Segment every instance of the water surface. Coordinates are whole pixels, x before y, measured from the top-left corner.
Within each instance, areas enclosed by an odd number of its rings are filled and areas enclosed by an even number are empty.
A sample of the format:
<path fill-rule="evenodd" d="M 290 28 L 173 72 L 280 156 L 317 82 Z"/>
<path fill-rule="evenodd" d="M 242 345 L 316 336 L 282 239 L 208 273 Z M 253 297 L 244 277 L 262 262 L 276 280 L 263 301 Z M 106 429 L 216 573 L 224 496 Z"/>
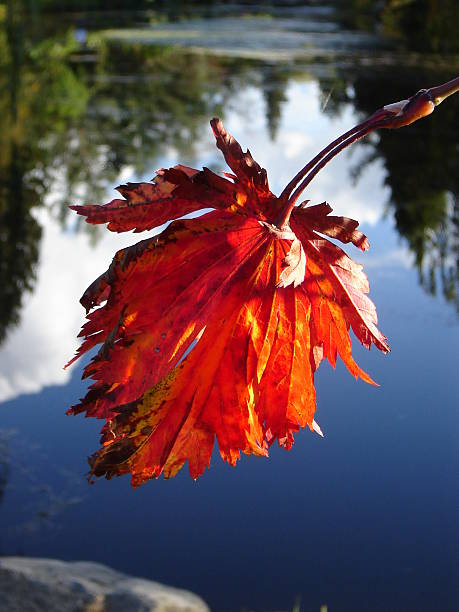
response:
<path fill-rule="evenodd" d="M 353 380 L 339 363 L 335 372 L 325 363 L 317 374 L 318 419 L 326 438 L 300 431 L 291 453 L 274 447 L 268 460 L 244 457 L 235 470 L 214 455 L 210 469 L 195 483 L 184 471 L 171 481 L 158 480 L 132 491 L 128 478 L 86 485 L 86 457 L 97 448 L 99 424 L 63 412 L 86 392 L 79 363 L 65 373 L 62 368 L 77 346 L 76 335 L 84 315 L 78 299 L 88 284 L 108 266 L 114 251 L 140 238 L 87 229 L 66 211 L 68 202 L 102 202 L 114 196 L 113 187 L 122 182 L 150 179 L 158 167 L 181 163 L 225 169 L 207 122 L 214 114 L 222 117 L 226 126 L 268 171 L 271 188 L 276 194 L 307 160 L 340 133 L 383 104 L 404 98 L 423 86 L 435 85 L 454 76 L 446 62 L 435 69 L 430 54 L 413 66 L 412 55 L 404 63 L 389 42 L 342 26 L 330 10 L 283 16 L 277 24 L 267 17 L 206 21 L 214 35 L 203 38 L 201 19 L 161 26 L 139 28 L 88 36 L 63 28 L 36 42 L 4 28 L 0 42 L 4 89 L 0 95 L 2 255 L 0 378 L 0 553 L 97 560 L 118 569 L 197 591 L 216 610 L 289 610 L 300 601 L 301 610 L 318 610 L 324 603 L 332 610 L 455 610 L 459 602 L 457 554 L 458 348 L 458 176 L 459 108 L 456 100 L 443 104 L 430 119 L 399 132 L 384 132 L 336 159 L 310 187 L 307 196 L 313 202 L 329 201 L 337 213 L 359 219 L 372 244 L 369 254 L 352 253 L 366 267 L 383 330 L 393 349 L 388 357 L 355 345 L 356 359 L 382 386 L 374 388 Z M 272 46 L 262 37 L 238 37 L 250 42 L 235 49 L 230 40 L 235 28 L 250 35 L 259 23 L 273 34 Z"/>

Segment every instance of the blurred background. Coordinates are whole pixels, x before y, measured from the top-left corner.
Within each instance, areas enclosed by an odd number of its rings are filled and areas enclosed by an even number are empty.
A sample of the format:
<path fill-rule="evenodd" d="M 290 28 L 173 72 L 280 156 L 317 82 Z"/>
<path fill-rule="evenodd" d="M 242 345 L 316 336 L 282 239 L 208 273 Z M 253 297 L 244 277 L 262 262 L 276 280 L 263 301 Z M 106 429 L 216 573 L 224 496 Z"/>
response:
<path fill-rule="evenodd" d="M 88 226 L 66 207 L 71 203 L 102 203 L 114 197 L 113 187 L 127 181 L 150 180 L 158 167 L 180 164 L 226 169 L 207 123 L 215 114 L 266 170 L 275 194 L 316 152 L 377 108 L 458 76 L 459 68 L 459 10 L 456 0 L 371 0 L 243 3 L 130 0 L 0 0 L 0 554 L 96 560 L 126 572 L 198 592 L 214 610 L 335 610 L 457 610 L 459 606 L 458 526 L 459 268 L 459 96 L 448 99 L 431 117 L 399 131 L 379 132 L 341 155 L 318 176 L 305 195 L 315 203 L 328 200 L 337 213 L 359 219 L 373 246 L 368 254 L 351 254 L 365 265 L 383 331 L 393 349 L 387 357 L 355 347 L 357 360 L 382 386 L 374 389 L 351 378 L 339 363 L 335 372 L 325 363 L 317 374 L 318 419 L 326 438 L 300 431 L 291 453 L 273 447 L 269 460 L 245 456 L 235 470 L 214 455 L 210 469 L 195 483 L 184 471 L 171 481 L 158 480 L 133 491 L 127 478 L 88 486 L 86 456 L 97 449 L 100 424 L 64 414 L 85 392 L 80 363 L 64 373 L 62 366 L 74 353 L 84 313 L 77 301 L 88 284 L 108 266 L 115 251 L 140 239 Z"/>

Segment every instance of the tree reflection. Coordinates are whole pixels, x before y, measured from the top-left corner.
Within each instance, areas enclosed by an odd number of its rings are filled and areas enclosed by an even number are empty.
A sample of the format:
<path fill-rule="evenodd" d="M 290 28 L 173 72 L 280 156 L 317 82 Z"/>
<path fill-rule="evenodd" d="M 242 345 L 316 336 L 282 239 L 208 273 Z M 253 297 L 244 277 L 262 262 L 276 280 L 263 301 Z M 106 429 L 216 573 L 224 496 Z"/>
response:
<path fill-rule="evenodd" d="M 419 122 L 402 130 L 380 130 L 377 142 L 367 146 L 374 147 L 366 162 L 378 157 L 383 160 L 387 172 L 385 180 L 391 191 L 390 206 L 393 212 L 397 230 L 406 241 L 414 255 L 419 274 L 420 283 L 429 293 L 436 294 L 440 288 L 447 301 L 454 302 L 459 310 L 459 194 L 458 155 L 459 117 L 457 100 L 451 99 L 439 109 L 431 119 Z M 434 85 L 451 78 L 451 73 L 431 72 L 419 69 L 415 71 L 400 68 L 389 71 L 361 71 L 356 75 L 348 75 L 338 97 L 341 101 L 352 102 L 363 117 L 368 115 L 389 100 L 403 99 L 421 87 Z M 352 85 L 352 94 L 348 96 L 349 85 Z M 322 84 L 324 90 L 331 86 Z"/>
<path fill-rule="evenodd" d="M 332 0 L 337 7 L 340 20 L 347 27 L 362 29 L 376 29 L 381 30 L 388 34 L 404 48 L 410 51 L 443 53 L 457 53 L 459 49 L 459 39 L 457 35 L 459 24 L 459 6 L 456 0 L 402 0 L 380 0 L 376 2 L 372 0 Z"/>
<path fill-rule="evenodd" d="M 34 268 L 38 258 L 38 244 L 41 234 L 40 228 L 29 212 L 37 201 L 35 193 L 27 188 L 25 178 L 27 166 L 28 153 L 21 150 L 21 145 L 25 138 L 19 116 L 24 112 L 24 108 L 19 108 L 20 91 L 23 86 L 23 77 L 21 69 L 24 50 L 24 34 L 17 13 L 9 2 L 4 27 L 0 33 L 0 58 L 1 62 L 0 77 L 0 90 L 6 93 L 0 97 L 0 302 L 1 306 L 0 319 L 0 343 L 5 337 L 7 328 L 18 320 L 22 294 L 25 289 L 31 289 L 34 278 Z"/>
<path fill-rule="evenodd" d="M 263 93 L 265 101 L 267 126 L 271 140 L 275 140 L 282 115 L 282 108 L 287 99 L 286 90 L 288 82 L 292 77 L 292 71 L 284 66 L 275 66 L 269 65 L 261 69 L 262 78 L 261 83 L 261 89 Z"/>
<path fill-rule="evenodd" d="M 195 145 L 212 115 L 221 113 L 231 95 L 242 83 L 249 84 L 256 76 L 249 62 L 234 62 L 206 55 L 194 55 L 169 47 L 146 46 L 131 44 L 105 43 L 99 51 L 99 60 L 92 75 L 87 75 L 91 93 L 84 116 L 80 118 L 79 124 L 70 129 L 70 146 L 61 151 L 60 166 L 64 172 L 63 179 L 68 195 L 77 193 L 80 200 L 101 201 L 108 187 L 112 185 L 123 168 L 128 167 L 138 176 L 151 172 L 155 159 L 166 154 L 173 146 L 181 159 L 191 163 L 195 155 Z"/>
<path fill-rule="evenodd" d="M 456 0 L 444 0 L 440 3 L 436 0 L 412 0 L 408 2 L 401 2 L 397 0 L 385 0 L 381 17 L 386 30 L 397 33 L 402 39 L 408 48 L 417 50 L 422 52 L 428 50 L 440 53 L 457 53 L 459 49 L 458 27 L 459 23 L 459 6 Z"/>
<path fill-rule="evenodd" d="M 122 170 L 127 167 L 133 174 L 142 175 L 150 171 L 156 159 L 173 146 L 184 161 L 193 162 L 195 143 L 211 115 L 222 114 L 222 108 L 237 88 L 255 81 L 258 74 L 253 63 L 198 56 L 164 47 L 112 44 L 101 42 L 91 49 L 85 49 L 86 61 L 81 61 L 80 50 L 72 29 L 39 39 L 35 33 L 49 30 L 25 12 L 23 2 L 11 0 L 6 6 L 6 13 L 0 27 L 0 343 L 5 339 L 8 329 L 18 322 L 24 293 L 33 289 L 42 229 L 36 218 L 37 209 L 50 204 L 64 223 L 68 212 L 67 204 L 77 197 L 79 201 L 102 201 Z M 85 225 L 87 232 L 97 230 Z"/>
<path fill-rule="evenodd" d="M 265 64 L 255 61 L 192 54 L 172 47 L 122 43 L 91 37 L 89 45 L 77 42 L 73 26 L 64 27 L 49 15 L 45 23 L 39 13 L 25 13 L 24 6 L 41 4 L 27 0 L 9 0 L 0 16 L 0 342 L 4 340 L 8 329 L 18 322 L 23 296 L 34 284 L 42 229 L 37 219 L 37 209 L 46 207 L 65 224 L 70 201 L 102 202 L 123 169 L 138 176 L 148 175 L 158 158 L 174 148 L 174 157 L 193 165 L 196 144 L 212 115 L 222 115 L 235 92 L 253 84 L 265 98 L 267 128 L 275 139 L 289 80 L 310 71 L 312 66 Z M 384 160 L 397 227 L 415 255 L 423 286 L 434 293 L 438 276 L 446 299 L 458 301 L 458 262 L 457 143 L 458 123 L 457 102 L 447 102 L 431 121 L 421 122 L 402 132 L 382 133 L 374 152 Z M 393 70 L 368 74 L 361 70 L 349 73 L 342 69 L 333 81 L 322 81 L 323 101 L 327 113 L 339 113 L 344 103 L 352 102 L 361 114 L 367 114 L 388 100 L 402 98 L 417 88 L 452 76 L 412 71 L 417 76 Z M 84 224 L 85 231 L 97 231 Z"/>
<path fill-rule="evenodd" d="M 22 2 L 9 0 L 0 32 L 0 151 L 0 342 L 5 339 L 7 328 L 18 322 L 23 293 L 33 287 L 42 229 L 31 211 L 41 204 L 50 184 L 55 152 L 50 139 L 51 135 L 59 134 L 62 140 L 68 122 L 84 110 L 86 89 L 64 61 L 75 45 L 71 37 L 59 36 L 43 41 L 36 41 L 34 34 L 35 20 L 26 19 Z"/>

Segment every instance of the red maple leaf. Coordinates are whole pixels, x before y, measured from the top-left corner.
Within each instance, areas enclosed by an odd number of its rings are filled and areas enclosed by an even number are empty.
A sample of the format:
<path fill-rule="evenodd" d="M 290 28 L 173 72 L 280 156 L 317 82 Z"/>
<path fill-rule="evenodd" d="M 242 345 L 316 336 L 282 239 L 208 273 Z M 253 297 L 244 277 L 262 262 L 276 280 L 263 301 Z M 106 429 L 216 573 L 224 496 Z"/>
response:
<path fill-rule="evenodd" d="M 332 209 L 326 202 L 313 206 L 295 205 L 301 192 L 321 167 L 344 147 L 377 127 L 399 127 L 400 115 L 407 124 L 413 115 L 413 97 L 410 101 L 386 107 L 330 145 L 291 181 L 279 198 L 270 192 L 265 170 L 226 132 L 218 118 L 211 121 L 216 141 L 233 173 L 221 177 L 206 168 L 201 171 L 183 166 L 160 170 L 151 183 L 130 183 L 117 188 L 123 197 L 103 205 L 72 206 L 91 223 L 107 223 L 110 231 L 148 230 L 176 218 L 162 233 L 117 252 L 109 268 L 85 292 L 81 301 L 89 313 L 80 335 L 85 338 L 74 360 L 99 343 L 102 347 L 83 372 L 94 381 L 82 402 L 68 411 L 107 420 L 102 432 L 102 448 L 90 458 L 91 475 L 108 477 L 131 473 L 134 487 L 161 474 L 171 478 L 188 460 L 190 475 L 196 479 L 210 463 L 215 437 L 222 458 L 234 466 L 242 453 L 266 456 L 274 440 L 289 450 L 295 432 L 306 426 L 322 434 L 314 418 L 316 407 L 314 373 L 324 357 L 334 366 L 339 355 L 352 375 L 372 384 L 373 380 L 353 361 L 349 328 L 367 349 L 372 344 L 387 353 L 386 338 L 378 331 L 375 306 L 366 295 L 370 287 L 361 266 L 325 236 L 366 249 L 370 246 L 354 220 L 330 215 Z M 194 218 L 178 218 L 210 207 L 211 211 Z"/>

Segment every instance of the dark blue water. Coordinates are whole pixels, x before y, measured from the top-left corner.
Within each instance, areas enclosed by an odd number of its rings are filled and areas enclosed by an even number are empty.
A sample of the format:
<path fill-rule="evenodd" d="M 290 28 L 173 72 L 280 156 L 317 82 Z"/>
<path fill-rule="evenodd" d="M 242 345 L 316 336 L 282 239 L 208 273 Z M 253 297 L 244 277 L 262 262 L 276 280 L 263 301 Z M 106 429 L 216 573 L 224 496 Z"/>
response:
<path fill-rule="evenodd" d="M 179 162 L 222 169 L 224 163 L 214 147 L 207 120 L 222 113 L 227 127 L 268 171 L 276 193 L 318 149 L 378 106 L 407 96 L 421 86 L 448 80 L 421 68 L 383 69 L 378 73 L 326 63 L 317 66 L 247 62 L 188 56 L 160 57 L 161 72 L 150 57 L 136 56 L 139 73 L 127 82 L 125 70 L 132 71 L 132 57 L 115 48 L 107 56 L 114 63 L 100 67 L 120 73 L 86 74 L 78 87 L 88 86 L 88 103 L 78 120 L 36 135 L 38 144 L 51 155 L 50 133 L 57 141 L 55 157 L 39 158 L 51 168 L 45 205 L 31 211 L 42 229 L 34 290 L 23 295 L 19 324 L 10 327 L 0 351 L 0 553 L 99 561 L 119 570 L 195 591 L 215 610 L 291 610 L 297 602 L 302 610 L 387 611 L 452 611 L 459 608 L 459 511 L 458 475 L 459 321 L 454 293 L 446 278 L 457 260 L 457 178 L 458 106 L 444 104 L 423 128 L 410 128 L 402 135 L 384 135 L 335 161 L 312 186 L 308 195 L 315 203 L 327 198 L 338 213 L 360 219 L 372 245 L 370 254 L 351 254 L 365 265 L 383 330 L 393 350 L 387 357 L 353 344 L 357 362 L 381 385 L 378 389 L 352 379 L 340 363 L 334 371 L 324 363 L 316 376 L 318 420 L 326 438 L 302 431 L 290 452 L 273 447 L 268 460 L 244 456 L 236 468 L 228 467 L 215 452 L 209 470 L 195 483 L 183 469 L 172 481 L 157 480 L 133 491 L 127 477 L 88 485 L 86 457 L 97 449 L 100 423 L 81 417 L 65 417 L 65 410 L 86 392 L 80 378 L 83 364 L 75 366 L 66 378 L 61 366 L 72 354 L 83 313 L 76 301 L 89 282 L 106 268 L 115 249 L 138 240 L 137 236 L 86 235 L 65 214 L 62 201 L 114 197 L 110 189 L 119 182 L 150 178 L 157 167 Z M 183 81 L 187 64 L 198 87 Z M 423 250 L 422 280 L 414 262 Z"/>
<path fill-rule="evenodd" d="M 85 391 L 77 369 L 68 385 L 46 388 L 38 394 L 20 396 L 2 405 L 2 427 L 16 431 L 9 439 L 10 482 L 0 509 L 2 525 L 1 553 L 97 560 L 122 570 L 191 589 L 201 594 L 214 609 L 289 609 L 298 595 L 305 610 L 316 610 L 325 603 L 333 610 L 454 610 L 458 595 L 457 575 L 458 517 L 457 460 L 458 442 L 457 401 L 459 389 L 457 370 L 459 327 L 447 305 L 423 294 L 411 269 L 391 265 L 371 270 L 372 292 L 381 313 L 381 325 L 390 339 L 393 352 L 387 357 L 358 350 L 360 360 L 382 386 L 376 389 L 354 381 L 342 368 L 322 367 L 317 378 L 319 410 L 317 418 L 326 435 L 323 440 L 307 431 L 299 433 L 291 453 L 274 448 L 269 460 L 244 458 L 235 470 L 227 466 L 215 455 L 209 471 L 196 483 L 183 471 L 173 480 L 152 482 L 134 491 L 126 478 L 89 486 L 79 478 L 86 471 L 85 457 L 97 447 L 97 425 L 85 419 L 64 417 L 64 408 Z M 373 230 L 375 252 L 392 239 L 385 223 Z M 36 491 L 40 484 L 52 491 Z"/>

